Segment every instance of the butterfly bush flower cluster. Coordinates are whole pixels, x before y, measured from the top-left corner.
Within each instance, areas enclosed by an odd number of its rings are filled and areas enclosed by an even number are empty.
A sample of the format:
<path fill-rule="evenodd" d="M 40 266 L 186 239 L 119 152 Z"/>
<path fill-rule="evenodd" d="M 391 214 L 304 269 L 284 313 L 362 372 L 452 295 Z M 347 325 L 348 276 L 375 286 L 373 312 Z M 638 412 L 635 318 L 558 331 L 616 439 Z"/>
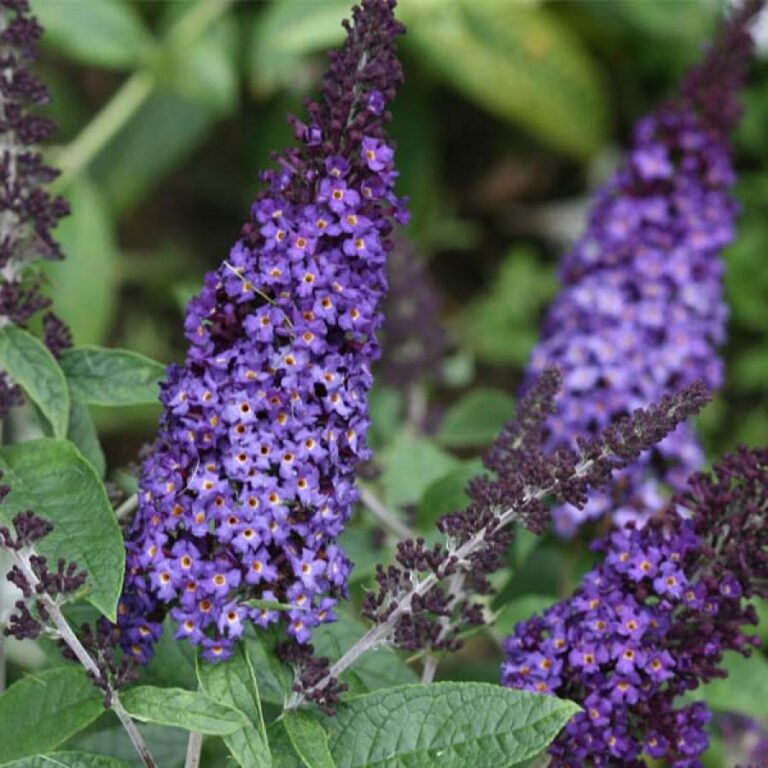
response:
<path fill-rule="evenodd" d="M 565 259 L 561 271 L 563 287 L 546 321 L 542 339 L 530 361 L 529 378 L 534 379 L 545 367 L 556 366 L 564 373 L 564 391 L 557 416 L 550 421 L 550 445 L 571 443 L 580 435 L 595 433 L 615 418 L 693 381 L 702 380 L 713 390 L 722 384 L 723 367 L 717 351 L 724 339 L 727 310 L 723 300 L 723 264 L 719 254 L 733 239 L 737 206 L 730 192 L 734 179 L 728 140 L 741 112 L 737 98 L 753 43 L 746 27 L 760 3 L 749 2 L 727 22 L 702 64 L 687 74 L 678 97 L 638 124 L 627 160 L 606 187 L 599 192 L 585 233 Z M 664 483 L 678 489 L 703 462 L 702 448 L 688 423 L 619 477 L 609 492 L 594 493 L 583 510 L 566 504 L 555 512 L 559 532 L 570 535 L 584 520 L 611 514 L 618 523 L 643 519 L 664 505 Z"/>
<path fill-rule="evenodd" d="M 291 119 L 301 146 L 276 157 L 279 168 L 262 175 L 269 187 L 252 206 L 252 219 L 220 268 L 206 277 L 202 293 L 190 303 L 185 326 L 190 345 L 185 365 L 172 367 L 161 397 L 165 409 L 159 440 L 145 464 L 140 486 L 139 509 L 128 536 L 128 574 L 120 611 L 124 647 L 144 660 L 160 632 L 159 618 L 168 610 L 178 626 L 177 635 L 203 647 L 208 660 L 225 659 L 249 622 L 264 628 L 284 617 L 288 635 L 303 645 L 316 625 L 333 620 L 336 598 L 346 592 L 350 562 L 336 542 L 356 499 L 354 466 L 370 455 L 365 440 L 368 427 L 367 394 L 371 384 L 370 364 L 380 354 L 375 334 L 382 321 L 378 306 L 386 291 L 385 265 L 394 221 L 406 220 L 403 202 L 394 195 L 394 151 L 385 134 L 386 107 L 402 77 L 393 42 L 401 31 L 390 0 L 366 0 L 355 11 L 344 48 L 331 56 L 330 69 L 322 84 L 322 101 L 308 103 L 309 122 Z M 289 604 L 290 610 L 275 609 L 270 603 Z"/>
<path fill-rule="evenodd" d="M 768 564 L 768 531 L 764 519 L 768 496 L 768 450 L 740 451 L 715 466 L 714 475 L 694 474 L 686 494 L 675 497 L 666 513 L 653 518 L 640 530 L 631 523 L 597 542 L 593 547 L 606 555 L 603 563 L 584 577 L 581 588 L 569 599 L 519 625 L 505 644 L 507 659 L 501 674 L 504 685 L 573 699 L 584 707 L 551 747 L 552 765 L 560 768 L 644 766 L 642 755 L 667 761 L 675 768 L 697 768 L 709 741 L 704 729 L 712 714 L 703 703 L 681 704 L 678 698 L 713 678 L 725 676 L 722 654 L 729 649 L 747 655 L 761 641 L 746 630 L 758 620 L 749 599 L 767 594 Z"/>
<path fill-rule="evenodd" d="M 24 326 L 35 314 L 50 307 L 51 301 L 40 293 L 40 280 L 28 267 L 38 259 L 62 259 L 62 254 L 51 233 L 61 217 L 68 213 L 68 206 L 62 198 L 51 195 L 45 188 L 57 175 L 56 171 L 46 166 L 36 146 L 47 139 L 56 127 L 52 121 L 35 113 L 34 109 L 49 102 L 48 89 L 28 67 L 35 56 L 42 29 L 35 18 L 29 15 L 29 3 L 25 0 L 0 0 L 0 320 L 0 327 L 9 324 Z M 45 341 L 54 353 L 71 344 L 68 328 L 51 312 L 44 316 Z M 5 416 L 11 407 L 21 402 L 21 391 L 0 372 L 0 417 Z"/>

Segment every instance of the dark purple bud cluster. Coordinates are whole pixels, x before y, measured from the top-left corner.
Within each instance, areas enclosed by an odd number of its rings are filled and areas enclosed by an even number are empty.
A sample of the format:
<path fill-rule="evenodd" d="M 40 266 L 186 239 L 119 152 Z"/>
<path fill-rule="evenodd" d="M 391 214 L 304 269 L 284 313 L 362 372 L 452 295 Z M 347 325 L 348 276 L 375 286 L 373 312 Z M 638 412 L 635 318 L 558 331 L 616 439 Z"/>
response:
<path fill-rule="evenodd" d="M 580 589 L 568 600 L 519 625 L 505 644 L 508 658 L 501 671 L 504 685 L 571 698 L 584 707 L 550 748 L 553 767 L 639 768 L 646 764 L 642 756 L 666 760 L 675 768 L 697 768 L 709 741 L 704 728 L 712 715 L 704 704 L 681 705 L 678 698 L 713 678 L 724 677 L 723 653 L 729 649 L 748 655 L 760 639 L 745 630 L 758 622 L 751 598 L 768 594 L 768 528 L 765 524 L 765 510 L 768 503 L 768 450 L 740 451 L 717 464 L 712 475 L 696 474 L 690 480 L 688 490 L 674 497 L 665 513 L 650 519 L 641 530 L 630 524 L 596 543 L 593 548 L 606 554 L 604 562 L 585 576 Z"/>
<path fill-rule="evenodd" d="M 386 107 L 402 77 L 394 42 L 403 29 L 393 16 L 394 0 L 365 0 L 354 12 L 344 48 L 333 56 L 322 86 L 322 101 L 308 103 L 309 123 L 292 120 L 301 145 L 276 157 L 280 168 L 263 174 L 269 187 L 252 206 L 252 219 L 222 266 L 206 277 L 203 292 L 190 303 L 185 328 L 191 345 L 184 366 L 172 366 L 161 396 L 165 410 L 158 442 L 143 467 L 138 512 L 128 535 L 127 576 L 119 613 L 125 649 L 145 661 L 159 635 L 161 617 L 169 611 L 178 624 L 178 635 L 202 647 L 208 660 L 226 659 L 249 621 L 262 628 L 283 620 L 289 636 L 305 644 L 318 624 L 333 621 L 337 596 L 345 594 L 350 563 L 336 541 L 355 503 L 354 467 L 371 455 L 364 441 L 368 427 L 367 394 L 371 384 L 370 364 L 380 355 L 375 333 L 383 321 L 378 306 L 386 291 L 385 267 L 394 223 L 407 219 L 403 203 L 394 193 L 394 151 L 385 138 Z M 253 607 L 252 598 L 291 605 L 290 611 Z"/>
<path fill-rule="evenodd" d="M 24 326 L 35 313 L 50 306 L 50 300 L 39 293 L 39 278 L 26 275 L 28 264 L 39 259 L 61 259 L 62 254 L 51 233 L 60 218 L 68 213 L 68 206 L 62 198 L 52 196 L 44 189 L 58 174 L 45 164 L 36 146 L 47 139 L 55 127 L 51 121 L 35 113 L 36 108 L 49 102 L 49 95 L 45 86 L 28 68 L 34 58 L 42 29 L 35 18 L 29 15 L 29 3 L 25 0 L 0 0 L 0 291 L 0 292 L 0 324 L 11 323 Z M 20 401 L 20 392 L 0 372 L 0 417 Z"/>
<path fill-rule="evenodd" d="M 385 381 L 401 389 L 406 388 L 434 374 L 446 352 L 447 340 L 440 319 L 440 302 L 436 287 L 432 282 L 426 263 L 417 255 L 413 246 L 400 239 L 389 260 L 389 295 L 385 306 L 384 343 L 384 354 L 377 370 Z"/>
<path fill-rule="evenodd" d="M 286 664 L 294 668 L 295 676 L 295 683 L 292 689 L 296 692 L 306 692 L 306 700 L 318 704 L 321 710 L 330 716 L 334 714 L 340 701 L 340 697 L 348 688 L 347 684 L 340 682 L 330 674 L 330 660 L 326 657 L 315 657 L 313 644 L 299 644 L 295 642 L 285 642 L 277 645 L 276 649 L 277 657 Z"/>
<path fill-rule="evenodd" d="M 702 64 L 681 83 L 680 96 L 637 124 L 633 146 L 623 166 L 597 196 L 585 233 L 561 264 L 562 291 L 551 310 L 528 370 L 531 382 L 546 368 L 554 366 L 563 372 L 564 392 L 557 416 L 550 420 L 547 446 L 573 445 L 577 437 L 598 433 L 616 417 L 658 400 L 663 395 L 701 379 L 712 391 L 722 385 L 723 365 L 717 351 L 724 339 L 727 309 L 723 301 L 723 249 L 733 240 L 737 206 L 730 191 L 734 181 L 729 138 L 740 112 L 738 99 L 753 46 L 747 26 L 762 2 L 750 0 L 732 14 Z M 665 485 L 682 488 L 688 475 L 703 465 L 703 451 L 690 425 L 683 424 L 654 450 L 618 476 L 608 491 L 592 493 L 586 506 L 564 505 L 554 512 L 559 532 L 570 534 L 584 521 L 610 514 L 618 522 L 641 520 L 665 506 Z"/>
<path fill-rule="evenodd" d="M 446 536 L 446 543 L 428 547 L 423 539 L 405 541 L 397 547 L 397 565 L 377 568 L 378 591 L 368 594 L 362 612 L 374 622 L 383 623 L 394 620 L 393 641 L 405 649 L 457 649 L 458 631 L 463 624 L 483 623 L 480 606 L 469 601 L 469 594 L 490 592 L 487 576 L 503 565 L 514 534 L 512 523 L 521 523 L 537 533 L 544 529 L 551 504 L 566 501 L 577 506 L 585 503 L 590 489 L 606 485 L 614 472 L 624 468 L 675 429 L 679 423 L 698 411 L 710 398 L 703 385 L 694 385 L 646 410 L 639 410 L 607 427 L 600 436 L 579 442 L 575 450 L 564 446 L 548 453 L 541 445 L 546 417 L 552 413 L 560 382 L 559 373 L 547 370 L 520 403 L 516 419 L 506 428 L 486 459 L 486 467 L 496 474 L 473 479 L 468 489 L 472 504 L 464 511 L 443 517 L 437 525 Z"/>
<path fill-rule="evenodd" d="M 44 598 L 54 599 L 75 593 L 83 586 L 86 580 L 86 573 L 78 569 L 76 563 L 69 563 L 59 558 L 54 571 L 49 568 L 46 558 L 32 554 L 29 558 L 29 566 L 36 580 L 32 584 L 23 571 L 15 563 L 5 578 L 22 592 L 23 598 L 15 603 L 16 612 L 11 615 L 3 631 L 6 636 L 13 636 L 19 639 L 32 639 L 38 637 L 43 631 L 49 616 Z M 16 553 L 21 553 L 49 534 L 54 526 L 29 511 L 15 515 L 13 519 L 13 531 L 6 527 L 0 527 L 0 546 Z M 0 502 L 8 494 L 9 488 L 3 485 L 0 489 Z"/>

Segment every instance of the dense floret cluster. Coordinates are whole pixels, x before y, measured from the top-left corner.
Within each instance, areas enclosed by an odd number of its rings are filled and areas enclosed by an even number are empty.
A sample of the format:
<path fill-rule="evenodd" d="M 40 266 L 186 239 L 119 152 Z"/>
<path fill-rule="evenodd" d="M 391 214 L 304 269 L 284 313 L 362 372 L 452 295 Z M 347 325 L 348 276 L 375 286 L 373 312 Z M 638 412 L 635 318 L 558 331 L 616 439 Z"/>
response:
<path fill-rule="evenodd" d="M 268 188 L 252 207 L 252 220 L 222 266 L 206 277 L 203 292 L 190 303 L 185 327 L 190 347 L 185 365 L 171 368 L 161 398 L 165 408 L 160 437 L 143 470 L 139 510 L 129 534 L 127 587 L 120 607 L 124 646 L 138 658 L 145 658 L 160 630 L 158 620 L 168 609 L 178 624 L 178 634 L 203 647 L 207 659 L 225 659 L 249 621 L 263 628 L 285 617 L 289 636 L 306 644 L 315 625 L 333 620 L 336 597 L 345 593 L 350 563 L 336 542 L 355 501 L 354 468 L 370 454 L 364 442 L 368 425 L 367 394 L 371 384 L 370 364 L 380 353 L 375 334 L 382 321 L 378 306 L 386 291 L 385 264 L 394 220 L 405 221 L 404 204 L 394 195 L 394 150 L 385 137 L 386 107 L 402 77 L 393 42 L 401 32 L 390 0 L 366 0 L 355 11 L 344 48 L 332 56 L 319 101 L 308 103 L 309 122 L 291 119 L 301 146 L 277 156 L 279 169 L 263 174 Z"/>
<path fill-rule="evenodd" d="M 51 196 L 46 187 L 58 174 L 47 166 L 37 148 L 56 128 L 52 121 L 35 113 L 35 109 L 49 101 L 49 91 L 29 67 L 35 56 L 42 29 L 36 19 L 29 14 L 28 0 L 0 0 L 0 321 L 0 326 L 10 323 L 23 326 L 38 312 L 50 307 L 51 301 L 39 292 L 39 279 L 27 268 L 37 259 L 61 259 L 62 254 L 51 233 L 61 217 L 68 213 L 68 206 L 62 198 Z M 57 317 L 48 311 L 45 318 L 46 336 L 54 353 L 71 344 L 68 332 Z M 0 419 L 13 406 L 21 402 L 21 392 L 0 370 Z"/>
<path fill-rule="evenodd" d="M 723 652 L 733 650 L 748 654 L 760 639 L 744 630 L 758 621 L 749 599 L 764 594 L 768 568 L 768 531 L 763 520 L 768 497 L 768 450 L 738 453 L 725 458 L 715 469 L 714 475 L 693 475 L 687 496 L 677 496 L 665 514 L 651 519 L 641 530 L 631 524 L 596 543 L 595 549 L 606 554 L 604 562 L 585 576 L 581 588 L 568 600 L 519 625 L 504 646 L 508 655 L 501 674 L 504 685 L 571 698 L 584 706 L 550 749 L 556 768 L 609 767 L 639 768 L 645 764 L 640 755 L 666 760 L 676 768 L 696 768 L 709 740 L 704 729 L 711 715 L 704 704 L 681 705 L 679 697 L 712 678 L 726 676 L 722 666 Z"/>
<path fill-rule="evenodd" d="M 528 377 L 533 381 L 546 367 L 558 367 L 564 376 L 564 392 L 550 426 L 549 445 L 572 444 L 577 436 L 596 433 L 618 416 L 657 400 L 661 395 L 700 379 L 713 391 L 722 384 L 723 368 L 717 351 L 724 339 L 727 310 L 723 300 L 723 265 L 720 255 L 733 238 L 737 207 L 730 191 L 734 181 L 728 140 L 741 112 L 737 98 L 753 43 L 746 27 L 759 4 L 749 2 L 726 25 L 702 64 L 687 75 L 678 98 L 639 122 L 627 160 L 596 199 L 586 232 L 563 261 L 561 276 L 563 288 L 546 321 L 541 342 L 532 355 Z M 566 504 L 555 512 L 560 533 L 571 534 L 582 521 L 611 513 L 618 523 L 643 519 L 664 506 L 664 484 L 680 489 L 688 475 L 703 464 L 703 452 L 690 425 L 683 425 L 646 457 L 618 477 L 610 492 L 595 492 L 582 510 Z"/>

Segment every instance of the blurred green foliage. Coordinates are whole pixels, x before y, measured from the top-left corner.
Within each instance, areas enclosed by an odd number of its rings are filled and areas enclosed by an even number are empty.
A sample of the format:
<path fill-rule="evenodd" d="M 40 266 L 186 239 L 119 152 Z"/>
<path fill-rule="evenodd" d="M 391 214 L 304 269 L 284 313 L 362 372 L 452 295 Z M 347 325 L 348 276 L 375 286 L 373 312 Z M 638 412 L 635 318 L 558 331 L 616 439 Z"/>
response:
<path fill-rule="evenodd" d="M 477 457 L 508 416 L 542 316 L 556 289 L 557 259 L 583 226 L 583 213 L 596 184 L 609 173 L 636 119 L 668 94 L 713 27 L 718 7 L 709 1 L 617 0 L 613 3 L 500 0 L 400 0 L 400 14 L 410 28 L 401 46 L 407 80 L 395 109 L 392 130 L 400 148 L 401 191 L 411 196 L 413 219 L 409 229 L 440 291 L 452 345 L 443 367 L 431 373 L 430 403 L 444 416 L 434 436 L 419 435 L 406 420 L 410 395 L 378 383 L 372 399 L 373 437 L 381 472 L 370 484 L 392 508 L 412 507 L 417 530 L 428 532 L 437 516 L 465 502 L 464 482 L 477 468 Z M 327 49 L 339 41 L 350 0 L 281 0 L 274 2 L 215 0 L 31 0 L 47 30 L 41 71 L 54 93 L 50 112 L 62 126 L 49 157 L 65 171 L 57 184 L 74 209 L 57 231 L 68 260 L 50 266 L 49 285 L 59 311 L 70 322 L 78 343 L 119 346 L 167 363 L 183 357 L 182 310 L 206 271 L 215 267 L 235 240 L 271 151 L 291 140 L 284 116 L 316 87 Z M 756 62 L 735 147 L 742 209 L 738 239 L 726 255 L 730 319 L 726 387 L 699 423 L 711 458 L 741 441 L 764 445 L 768 431 L 768 162 L 764 133 L 768 117 L 768 63 Z M 499 637 L 532 611 L 567 593 L 594 559 L 583 544 L 520 539 L 492 608 L 499 613 L 499 629 L 469 642 L 465 654 L 445 666 L 445 676 L 498 679 Z M 112 479 L 127 481 L 116 469 L 133 462 L 141 445 L 153 438 L 158 408 L 139 406 L 122 410 L 93 409 Z M 366 584 L 383 550 L 370 525 L 360 523 L 344 535 L 357 566 L 355 579 Z M 70 424 L 101 470 L 104 464 L 86 414 L 79 412 Z M 97 750 L 119 738 L 109 723 L 98 723 L 77 745 Z M 159 755 L 179 734 L 154 726 L 147 729 Z M 742 684 L 738 675 L 712 693 L 721 700 Z M 214 738 L 205 742 L 208 757 L 224 754 Z"/>

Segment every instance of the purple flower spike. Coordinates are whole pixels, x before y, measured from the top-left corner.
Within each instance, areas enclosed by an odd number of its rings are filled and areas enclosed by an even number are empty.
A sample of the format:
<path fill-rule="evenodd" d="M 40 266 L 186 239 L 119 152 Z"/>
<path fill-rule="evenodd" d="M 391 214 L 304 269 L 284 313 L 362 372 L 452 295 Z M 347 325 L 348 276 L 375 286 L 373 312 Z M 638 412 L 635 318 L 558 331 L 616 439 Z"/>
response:
<path fill-rule="evenodd" d="M 154 627 L 168 611 L 179 623 L 178 635 L 203 648 L 205 659 L 226 659 L 249 621 L 263 628 L 282 619 L 289 635 L 306 644 L 315 626 L 333 620 L 336 598 L 345 595 L 350 563 L 335 543 L 357 498 L 353 471 L 370 453 L 364 441 L 368 426 L 367 394 L 372 382 L 370 367 L 379 354 L 376 332 L 382 321 L 378 307 L 386 292 L 385 266 L 394 222 L 407 220 L 404 204 L 394 193 L 394 153 L 385 136 L 386 108 L 402 78 L 393 43 L 403 28 L 394 18 L 394 0 L 366 0 L 354 10 L 345 46 L 331 57 L 320 101 L 308 103 L 309 125 L 291 118 L 301 145 L 278 156 L 278 169 L 262 174 L 267 188 L 252 206 L 252 217 L 226 261 L 206 278 L 203 290 L 190 304 L 185 326 L 190 345 L 185 365 L 171 367 L 161 398 L 165 407 L 160 436 L 142 471 L 139 509 L 128 536 L 128 569 L 120 613 L 127 650 L 143 660 L 150 656 L 154 632 L 144 642 L 129 631 L 138 622 Z M 293 610 L 279 611 L 253 604 L 256 599 L 293 605 Z"/>
<path fill-rule="evenodd" d="M 533 381 L 548 367 L 560 368 L 565 386 L 556 417 L 550 420 L 549 445 L 572 444 L 578 436 L 597 433 L 618 416 L 655 401 L 661 396 L 700 379 L 713 391 L 722 384 L 723 368 L 717 350 L 724 340 L 727 310 L 723 302 L 723 265 L 720 255 L 733 238 L 737 206 L 729 191 L 734 181 L 728 140 L 740 114 L 738 98 L 752 46 L 747 24 L 761 3 L 748 1 L 727 23 L 702 64 L 689 73 L 682 83 L 679 97 L 638 123 L 629 157 L 607 186 L 599 192 L 585 233 L 564 260 L 561 272 L 563 288 L 545 323 L 543 337 L 530 362 L 528 381 Z M 652 452 L 617 477 L 610 493 L 594 492 L 584 510 L 566 504 L 554 513 L 559 532 L 570 535 L 585 520 L 611 513 L 617 522 L 641 521 L 664 505 L 664 484 L 680 489 L 688 474 L 702 466 L 703 453 L 690 425 L 684 423 Z"/>
<path fill-rule="evenodd" d="M 707 681 L 727 675 L 722 665 L 724 651 L 731 650 L 747 655 L 761 640 L 750 631 L 758 619 L 751 598 L 766 596 L 768 579 L 768 530 L 764 524 L 764 511 L 768 498 L 768 451 L 743 451 L 725 458 L 715 469 L 713 476 L 698 474 L 690 478 L 688 494 L 675 496 L 664 514 L 651 519 L 641 530 L 630 523 L 620 532 L 597 542 L 593 548 L 606 554 L 604 562 L 584 577 L 581 589 L 569 599 L 520 624 L 505 642 L 507 660 L 502 669 L 503 685 L 551 694 L 577 701 L 584 707 L 550 748 L 553 768 L 643 768 L 643 753 L 675 768 L 701 768 L 700 757 L 709 744 L 704 728 L 711 716 L 704 704 L 683 705 L 681 697 Z"/>

